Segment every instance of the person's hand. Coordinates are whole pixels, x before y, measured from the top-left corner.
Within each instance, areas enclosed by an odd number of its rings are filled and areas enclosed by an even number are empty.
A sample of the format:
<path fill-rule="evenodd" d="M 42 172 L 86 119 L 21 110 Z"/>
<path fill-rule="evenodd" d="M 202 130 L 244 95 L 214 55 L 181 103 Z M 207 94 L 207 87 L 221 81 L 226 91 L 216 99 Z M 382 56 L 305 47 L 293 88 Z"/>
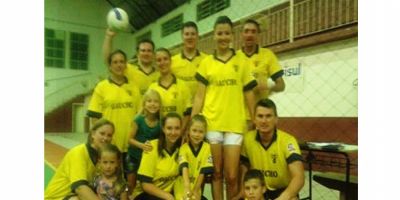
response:
<path fill-rule="evenodd" d="M 167 200 L 175 200 L 174 196 L 172 194 L 168 193 L 168 196 L 164 199 Z"/>
<path fill-rule="evenodd" d="M 109 28 L 107 28 L 106 31 L 106 36 L 108 36 L 112 38 L 113 37 L 117 34 L 117 33 L 113 31 Z"/>
<path fill-rule="evenodd" d="M 201 200 L 201 190 L 199 189 L 200 190 L 193 191 L 193 193 L 192 198 L 196 200 Z"/>
<path fill-rule="evenodd" d="M 151 151 L 153 147 L 152 146 L 149 141 L 145 141 L 147 142 L 143 143 L 142 148 L 142 150 L 146 153 Z"/>

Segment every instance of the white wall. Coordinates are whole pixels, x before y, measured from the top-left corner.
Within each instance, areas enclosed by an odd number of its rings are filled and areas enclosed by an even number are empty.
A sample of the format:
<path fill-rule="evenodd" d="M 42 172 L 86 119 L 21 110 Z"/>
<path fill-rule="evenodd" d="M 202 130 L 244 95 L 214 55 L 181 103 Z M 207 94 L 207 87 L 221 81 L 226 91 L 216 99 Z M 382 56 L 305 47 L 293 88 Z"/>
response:
<path fill-rule="evenodd" d="M 68 100 L 83 92 L 92 89 L 101 76 L 102 79 L 107 76 L 107 68 L 103 61 L 101 51 L 102 43 L 107 25 L 106 24 L 106 15 L 111 8 L 106 1 L 90 0 L 70 0 L 66 1 L 62 0 L 45 0 L 45 28 L 49 28 L 59 30 L 64 30 L 67 32 L 75 32 L 89 35 L 89 55 L 88 60 L 89 62 L 88 71 L 82 70 L 71 70 L 67 65 L 65 69 L 57 69 L 45 67 L 45 81 L 50 79 L 53 81 L 48 81 L 45 87 L 45 107 L 46 113 L 59 105 L 64 101 Z M 132 56 L 134 47 L 132 34 L 126 33 L 119 33 L 114 42 L 114 47 L 118 47 L 126 52 L 128 56 Z M 77 76 L 79 77 L 63 79 L 65 77 L 70 77 Z M 68 88 L 63 91 L 59 91 L 64 88 Z M 53 79 L 62 78 L 58 81 Z M 81 84 L 86 85 L 84 88 Z"/>
<path fill-rule="evenodd" d="M 277 103 L 279 116 L 297 117 L 295 116 L 308 117 L 358 117 L 358 43 L 357 38 L 344 40 L 320 45 L 288 52 L 278 55 L 281 64 L 286 70 L 290 68 L 298 70 L 300 65 L 301 70 L 299 75 L 285 76 L 286 88 L 284 92 L 276 94 L 271 97 Z"/>

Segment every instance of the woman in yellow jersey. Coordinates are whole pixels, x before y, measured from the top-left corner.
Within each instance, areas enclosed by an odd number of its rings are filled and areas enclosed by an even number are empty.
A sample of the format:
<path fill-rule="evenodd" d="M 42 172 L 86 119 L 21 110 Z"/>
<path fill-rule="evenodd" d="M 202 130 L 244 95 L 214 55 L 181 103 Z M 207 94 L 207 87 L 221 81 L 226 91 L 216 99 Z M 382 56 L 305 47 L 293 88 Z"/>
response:
<path fill-rule="evenodd" d="M 135 116 L 139 109 L 141 100 L 139 90 L 136 84 L 133 83 L 126 78 L 123 73 L 126 67 L 126 55 L 122 50 L 117 50 L 111 53 L 108 61 L 110 74 L 109 78 L 99 82 L 95 88 L 90 101 L 87 114 L 90 118 L 93 123 L 99 118 L 103 117 L 113 122 L 115 126 L 115 134 L 113 135 L 112 144 L 115 144 L 124 155 L 127 151 L 128 145 L 129 133 L 131 129 L 131 119 Z"/>
<path fill-rule="evenodd" d="M 183 119 L 182 131 L 184 131 L 191 112 L 192 103 L 192 99 L 190 91 L 185 82 L 179 79 L 172 73 L 171 68 L 171 54 L 167 49 L 163 48 L 156 49 L 156 62 L 160 72 L 160 77 L 158 82 L 154 83 L 149 86 L 149 89 L 153 89 L 159 93 L 161 97 L 162 107 L 161 114 L 163 117 L 167 113 L 171 112 L 175 112 L 182 116 L 184 116 Z"/>
<path fill-rule="evenodd" d="M 159 139 L 153 140 L 150 143 L 153 147 L 151 151 L 143 154 L 137 178 L 141 183 L 134 189 L 133 196 L 135 200 L 155 200 L 157 199 L 174 200 L 174 197 L 172 193 L 173 186 L 175 181 L 179 175 L 178 165 L 178 153 L 181 142 L 181 125 L 182 123 L 180 115 L 176 113 L 168 113 L 162 120 L 161 124 L 162 126 L 162 132 L 159 137 Z"/>
<path fill-rule="evenodd" d="M 106 144 L 110 143 L 114 132 L 114 127 L 113 123 L 105 119 L 99 119 L 92 127 L 88 136 L 87 143 L 79 145 L 70 149 L 64 157 L 60 165 L 57 169 L 55 174 L 49 183 L 45 191 L 44 198 L 46 200 L 65 200 L 80 199 L 99 200 L 97 196 L 88 183 L 93 180 L 96 170 L 95 166 L 97 162 L 99 148 L 100 149 Z"/>
<path fill-rule="evenodd" d="M 211 146 L 211 150 L 213 158 L 214 170 L 212 185 L 213 189 L 213 200 L 223 200 L 222 181 L 223 174 L 225 179 L 227 199 L 232 199 L 237 192 L 238 181 L 237 177 L 241 146 L 243 139 L 242 133 L 246 130 L 245 101 L 249 108 L 254 108 L 254 95 L 252 90 L 257 84 L 250 71 L 252 63 L 244 56 L 236 55 L 235 51 L 229 47 L 233 37 L 231 20 L 225 16 L 221 16 L 217 20 L 214 26 L 214 39 L 217 45 L 214 55 L 210 55 L 203 59 L 198 69 L 196 76 L 198 83 L 197 92 L 194 100 L 192 116 L 201 112 L 206 118 L 209 126 L 207 136 L 206 136 Z M 249 110 L 251 117 L 253 112 Z"/>

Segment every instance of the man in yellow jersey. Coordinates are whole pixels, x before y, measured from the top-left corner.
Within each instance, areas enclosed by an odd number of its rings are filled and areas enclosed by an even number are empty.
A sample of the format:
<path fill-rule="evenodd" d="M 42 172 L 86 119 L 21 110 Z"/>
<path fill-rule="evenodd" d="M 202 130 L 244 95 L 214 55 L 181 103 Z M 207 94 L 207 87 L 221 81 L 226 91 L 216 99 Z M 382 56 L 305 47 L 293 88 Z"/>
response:
<path fill-rule="evenodd" d="M 259 41 L 260 27 L 259 23 L 254 20 L 248 19 L 244 24 L 241 34 L 243 42 L 243 46 L 242 49 L 238 50 L 238 53 L 242 53 L 252 60 L 254 64 L 255 68 L 252 69 L 252 72 L 256 79 L 257 79 L 258 85 L 255 89 L 256 97 L 260 98 L 267 98 L 271 93 L 276 92 L 280 92 L 284 91 L 285 87 L 285 83 L 282 77 L 284 73 L 281 67 L 275 54 L 271 50 L 267 48 L 263 48 L 259 46 Z M 273 83 L 267 81 L 269 78 L 272 79 Z"/>
<path fill-rule="evenodd" d="M 138 63 L 137 65 L 131 63 L 127 63 L 127 67 L 124 73 L 128 80 L 135 83 L 139 88 L 141 96 L 147 91 L 148 87 L 151 83 L 156 82 L 160 76 L 158 70 L 153 66 L 154 60 L 154 52 L 155 46 L 153 41 L 149 39 L 144 39 L 139 41 L 136 48 L 137 51 Z M 114 32 L 109 29 L 106 30 L 105 38 L 103 44 L 103 57 L 106 61 L 111 51 L 112 47 L 112 41 L 116 34 L 116 32 Z"/>
<path fill-rule="evenodd" d="M 304 170 L 301 153 L 296 139 L 291 135 L 283 131 L 276 128 L 278 120 L 278 117 L 275 103 L 269 99 L 261 99 L 256 103 L 254 122 L 256 126 L 256 130 L 253 130 L 245 134 L 242 149 L 241 158 L 242 178 L 248 168 L 260 170 L 263 173 L 267 187 L 267 192 L 265 193 L 266 199 L 289 200 L 299 199 L 297 197 L 304 184 Z M 241 191 L 243 195 L 243 187 Z"/>
<path fill-rule="evenodd" d="M 248 19 L 244 24 L 241 34 L 243 44 L 242 48 L 236 52 L 243 55 L 251 60 L 254 64 L 251 70 L 253 75 L 257 81 L 257 86 L 253 89 L 255 96 L 255 101 L 264 98 L 268 98 L 271 94 L 284 91 L 285 87 L 285 83 L 283 77 L 284 72 L 281 67 L 275 54 L 271 50 L 267 48 L 263 48 L 259 46 L 259 42 L 260 26 L 258 22 L 252 19 Z M 252 129 L 252 126 L 250 120 L 251 119 L 250 114 L 246 112 L 248 123 L 248 130 Z"/>
<path fill-rule="evenodd" d="M 172 57 L 172 64 L 171 69 L 177 78 L 184 80 L 186 84 L 189 88 L 191 92 L 191 95 L 193 98 L 196 92 L 197 84 L 195 77 L 196 72 L 201 60 L 205 58 L 208 55 L 199 51 L 197 48 L 197 44 L 199 36 L 198 29 L 197 25 L 194 22 L 190 21 L 183 24 L 181 31 L 182 36 L 183 46 L 182 52 Z"/>

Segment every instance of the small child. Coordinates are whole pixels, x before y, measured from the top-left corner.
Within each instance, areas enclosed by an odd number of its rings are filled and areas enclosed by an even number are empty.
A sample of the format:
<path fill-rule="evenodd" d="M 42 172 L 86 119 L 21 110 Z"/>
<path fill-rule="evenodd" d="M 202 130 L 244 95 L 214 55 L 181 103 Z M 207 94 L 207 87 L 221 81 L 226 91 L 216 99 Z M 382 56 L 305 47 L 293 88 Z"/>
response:
<path fill-rule="evenodd" d="M 161 130 L 160 121 L 161 98 L 158 92 L 154 90 L 150 89 L 143 95 L 143 108 L 142 113 L 136 116 L 132 124 L 132 130 L 129 137 L 129 141 L 128 154 L 125 160 L 125 171 L 127 175 L 129 194 L 133 191 L 136 185 L 137 174 L 140 164 L 142 156 L 142 152 L 150 152 L 153 148 L 149 141 L 158 138 Z"/>
<path fill-rule="evenodd" d="M 123 177 L 122 173 L 121 164 L 122 162 L 121 157 L 121 153 L 115 145 L 111 144 L 108 144 L 100 149 L 99 155 L 98 168 L 100 171 L 99 175 L 95 176 L 93 186 L 96 193 L 101 200 L 128 200 L 127 185 Z"/>
<path fill-rule="evenodd" d="M 208 143 L 204 141 L 205 135 L 207 131 L 207 123 L 205 117 L 198 114 L 194 116 L 189 124 L 188 142 L 182 145 L 179 154 L 179 166 L 181 177 L 180 176 L 175 184 L 174 191 L 175 199 L 180 200 L 193 199 L 200 200 L 202 195 L 202 191 L 201 187 L 205 176 L 209 175 L 213 173 L 213 165 L 210 146 Z"/>
<path fill-rule="evenodd" d="M 244 182 L 243 180 L 245 199 L 248 200 L 265 200 L 264 194 L 266 191 L 266 186 L 264 176 L 259 170 L 255 169 L 251 169 L 246 172 L 246 173 L 244 177 Z"/>

